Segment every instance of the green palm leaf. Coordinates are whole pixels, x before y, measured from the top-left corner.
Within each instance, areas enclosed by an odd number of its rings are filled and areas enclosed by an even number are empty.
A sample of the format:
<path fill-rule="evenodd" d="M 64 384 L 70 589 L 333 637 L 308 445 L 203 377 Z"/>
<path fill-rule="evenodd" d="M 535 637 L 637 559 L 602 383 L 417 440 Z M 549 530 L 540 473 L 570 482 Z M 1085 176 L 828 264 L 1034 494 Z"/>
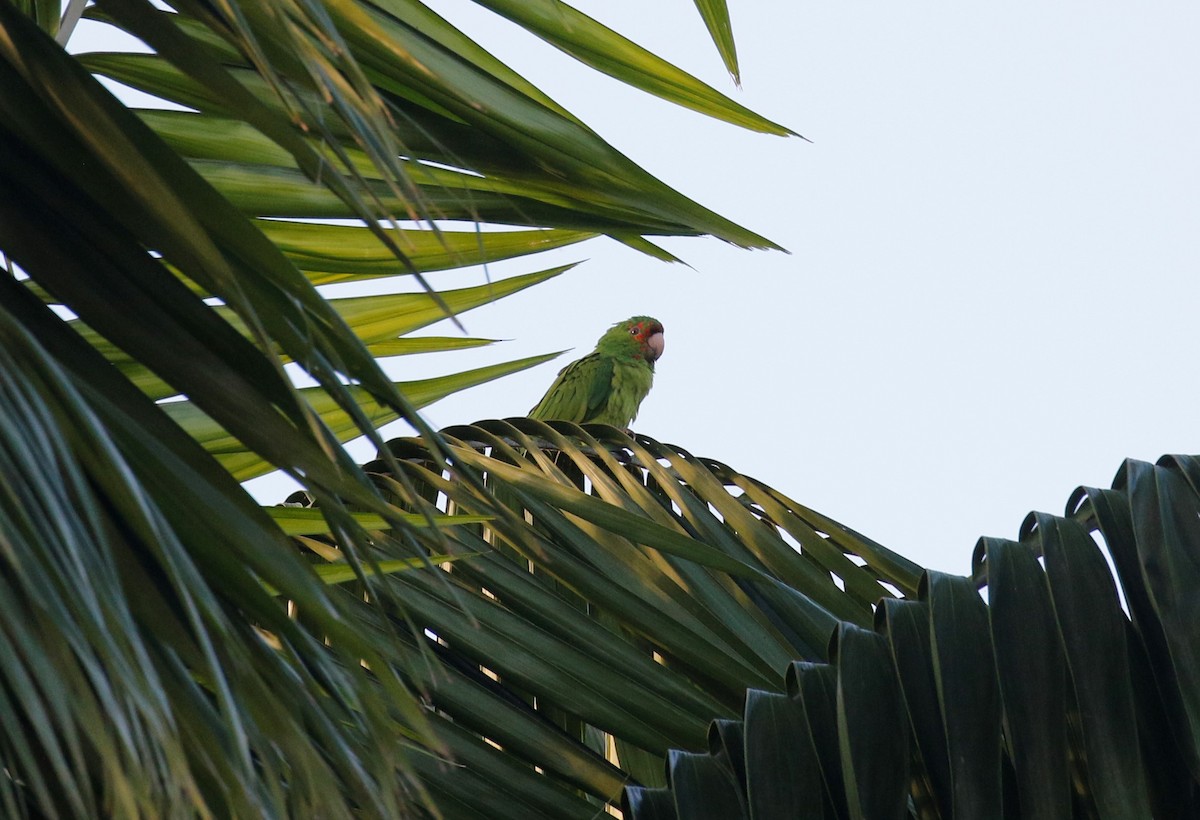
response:
<path fill-rule="evenodd" d="M 726 0 L 695 0 L 695 4 L 703 19 L 728 71 L 735 82 L 740 83 L 740 76 L 735 45 Z"/>
<path fill-rule="evenodd" d="M 437 809 L 447 816 L 589 817 L 635 782 L 658 785 L 669 749 L 703 747 L 714 715 L 729 758 L 746 686 L 781 692 L 793 658 L 825 663 L 829 636 L 870 626 L 875 599 L 917 591 L 919 567 L 726 466 L 619 432 L 512 420 L 433 434 L 415 411 L 428 401 L 549 358 L 535 357 L 419 381 L 387 378 L 373 357 L 478 347 L 489 340 L 409 336 L 419 328 L 561 274 L 563 267 L 452 291 L 436 291 L 424 274 L 566 246 L 603 233 L 661 259 L 673 258 L 645 237 L 710 234 L 748 248 L 774 245 L 667 187 L 420 2 L 174 2 L 170 13 L 138 0 L 104 0 L 90 13 L 144 39 L 156 53 L 69 56 L 46 35 L 58 30 L 58 3 L 0 1 L 0 249 L 28 279 L 0 275 L 0 520 L 0 593 L 8 616 L 0 620 L 0 802 L 9 816 L 402 816 Z M 538 22 L 541 33 L 624 81 L 748 127 L 785 132 L 587 19 L 577 17 L 574 36 Z M 338 445 L 395 418 L 406 418 L 424 437 L 393 442 L 362 470 Z M 300 480 L 306 489 L 285 507 L 262 509 L 235 481 L 274 466 Z M 315 286 L 402 274 L 416 277 L 426 292 L 328 300 Z M 131 112 L 90 75 L 93 70 L 194 110 Z M 710 760 L 673 754 L 672 771 L 706 770 Z M 478 232 L 441 231 L 441 219 L 484 220 Z M 318 385 L 298 390 L 283 367 L 298 364 Z"/>
<path fill-rule="evenodd" d="M 736 716 L 745 685 L 783 691 L 783 672 L 793 658 L 822 659 L 838 621 L 829 608 L 870 624 L 872 596 L 890 595 L 881 584 L 914 586 L 917 569 L 895 555 L 771 490 L 772 513 L 753 500 L 769 498 L 765 487 L 728 468 L 643 437 L 633 439 L 611 428 L 509 420 L 442 430 L 456 462 L 470 467 L 497 491 L 456 481 L 443 471 L 429 468 L 429 452 L 420 440 L 400 439 L 389 444 L 406 481 L 381 460 L 365 466 L 401 508 L 417 497 L 438 497 L 440 509 L 455 515 L 492 515 L 485 523 L 441 529 L 450 553 L 475 553 L 476 557 L 443 573 L 453 591 L 424 574 L 403 574 L 388 579 L 409 618 L 431 638 L 444 671 L 429 678 L 431 699 L 456 725 L 500 745 L 486 756 L 509 756 L 545 772 L 543 789 L 578 788 L 600 800 L 615 801 L 634 769 L 651 770 L 672 745 L 704 746 L 708 719 Z M 486 817 L 483 795 L 508 794 L 507 765 L 478 759 L 470 768 L 474 799 L 430 770 L 422 774 L 440 808 Z M 548 720 L 569 732 L 575 752 L 563 757 L 563 736 L 553 745 L 535 728 Z M 590 741 L 611 736 L 620 757 L 605 759 Z M 809 550 L 796 544 L 796 532 L 833 547 Z M 562 806 L 565 816 L 588 816 L 588 808 Z"/>
<path fill-rule="evenodd" d="M 162 403 L 161 409 L 192 438 L 217 459 L 235 479 L 245 481 L 271 471 L 273 466 L 256 452 L 250 449 L 190 401 Z M 452 394 L 549 361 L 562 353 L 552 353 L 433 378 L 396 383 L 397 387 L 417 409 L 422 408 Z M 353 414 L 348 412 L 331 396 L 319 388 L 304 388 L 299 391 L 314 413 L 340 442 L 347 442 L 361 434 Z M 377 428 L 400 417 L 392 410 L 378 406 L 368 392 L 358 388 L 350 388 L 350 394 L 360 405 L 360 412 L 368 417 Z"/>
<path fill-rule="evenodd" d="M 1021 541 L 981 538 L 974 555 L 974 579 L 926 572 L 914 599 L 882 601 L 876 609 L 874 632 L 842 623 L 826 663 L 796 663 L 788 673 L 789 701 L 764 693 L 749 692 L 737 748 L 714 748 L 702 761 L 686 764 L 725 772 L 722 777 L 672 776 L 669 790 L 632 787 L 623 804 L 633 818 L 708 818 L 714 805 L 747 806 L 752 817 L 1185 817 L 1195 812 L 1197 737 L 1187 716 L 1197 643 L 1193 620 L 1179 620 L 1182 590 L 1193 589 L 1195 556 L 1200 548 L 1198 458 L 1169 455 L 1156 465 L 1127 461 L 1110 490 L 1080 488 L 1070 497 L 1065 518 L 1032 512 L 1022 528 Z M 690 759 L 676 753 L 671 770 Z M 1100 544 L 1112 555 L 1115 580 Z M 796 788 L 798 770 L 806 788 Z"/>
<path fill-rule="evenodd" d="M 485 340 L 463 339 L 450 343 L 398 338 L 444 318 L 443 305 L 460 313 L 488 304 L 563 273 L 573 266 L 563 266 L 543 271 L 499 280 L 491 284 L 443 292 L 436 297 L 426 293 L 384 294 L 373 296 L 329 300 L 329 304 L 361 342 L 376 356 L 397 355 L 386 351 L 415 352 L 423 348 L 443 350 L 487 344 Z M 83 338 L 151 398 L 160 399 L 178 395 L 179 391 L 142 362 L 78 321 L 71 324 Z M 427 390 L 422 404 L 427 404 L 458 389 L 479 384 L 501 376 L 547 360 L 515 362 L 512 367 L 499 366 L 491 370 L 479 370 L 471 377 L 457 381 L 458 386 L 444 391 L 431 398 Z M 347 389 L 328 397 L 342 407 L 348 397 L 356 408 L 379 405 L 372 392 L 361 389 Z M 227 308 L 215 307 L 210 312 L 227 321 L 229 327 L 247 337 L 252 334 L 237 315 Z M 392 408 L 387 408 L 387 421 L 402 417 Z M 385 415 L 374 415 L 370 424 L 378 427 Z M 292 361 L 285 351 L 278 356 L 281 363 Z M 448 376 L 447 386 L 455 384 Z M 310 390 L 306 395 L 311 397 L 317 394 Z"/>
<path fill-rule="evenodd" d="M 521 25 L 584 63 L 643 90 L 689 108 L 750 129 L 778 135 L 796 135 L 791 130 L 765 119 L 568 5 L 557 0 L 539 0 L 520 2 L 513 0 L 475 0 L 481 4 Z M 737 80 L 736 52 L 734 48 L 724 4 L 699 2 L 700 7 L 732 76 Z"/>
<path fill-rule="evenodd" d="M 3 561 L 6 617 L 3 676 L 7 715 L 28 715 L 27 721 L 7 722 L 1 745 L 8 774 L 0 783 L 4 803 L 18 816 L 31 804 L 65 816 L 158 813 L 163 805 L 199 813 L 256 814 L 278 804 L 277 776 L 297 783 L 322 781 L 325 789 L 296 792 L 294 805 L 340 817 L 348 800 L 384 812 L 397 810 L 400 791 L 378 787 L 396 776 L 393 750 L 403 730 L 392 716 L 398 707 L 408 725 L 419 730 L 423 721 L 398 679 L 368 679 L 358 661 L 378 656 L 372 645 L 347 627 L 346 602 L 332 601 L 275 527 L 224 472 L 207 467 L 207 458 L 128 383 L 121 380 L 75 337 L 54 335 L 58 321 L 16 284 L 8 284 L 0 317 L 4 457 L 7 488 L 0 498 L 6 540 Z M 292 621 L 262 588 L 263 581 L 303 606 L 333 643 L 327 645 Z M 10 311 L 46 340 L 46 347 L 14 322 Z M 285 680 L 294 696 L 285 708 L 276 693 Z M 256 629 L 270 630 L 279 649 L 272 649 L 257 636 Z M 342 698 L 316 696 L 319 691 L 344 693 Z M 340 740 L 323 751 L 321 737 Z M 53 481 L 43 468 L 55 464 Z M 231 788 L 213 791 L 214 780 Z"/>

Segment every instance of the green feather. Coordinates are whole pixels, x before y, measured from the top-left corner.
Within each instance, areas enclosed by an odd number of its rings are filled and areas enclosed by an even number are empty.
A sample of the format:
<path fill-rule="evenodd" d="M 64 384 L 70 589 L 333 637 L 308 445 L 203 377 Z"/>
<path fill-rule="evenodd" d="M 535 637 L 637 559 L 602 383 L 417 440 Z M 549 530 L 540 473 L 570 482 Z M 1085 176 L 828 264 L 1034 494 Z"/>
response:
<path fill-rule="evenodd" d="M 601 337 L 594 351 L 563 368 L 546 394 L 530 412 L 528 417 L 536 419 L 557 419 L 583 423 L 600 423 L 625 428 L 635 419 L 640 405 L 652 386 L 655 358 L 661 350 L 661 344 L 656 350 L 647 341 L 651 336 L 662 333 L 662 325 L 651 317 L 638 316 L 615 325 Z"/>

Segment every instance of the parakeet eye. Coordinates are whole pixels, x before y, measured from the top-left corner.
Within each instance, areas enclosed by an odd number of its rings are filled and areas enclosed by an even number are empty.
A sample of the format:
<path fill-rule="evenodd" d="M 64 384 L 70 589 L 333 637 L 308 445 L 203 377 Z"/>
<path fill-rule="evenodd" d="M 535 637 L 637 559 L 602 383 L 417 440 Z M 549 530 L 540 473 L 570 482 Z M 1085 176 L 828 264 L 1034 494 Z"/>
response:
<path fill-rule="evenodd" d="M 636 327 L 631 327 L 629 331 L 631 335 L 637 336 L 640 328 Z"/>

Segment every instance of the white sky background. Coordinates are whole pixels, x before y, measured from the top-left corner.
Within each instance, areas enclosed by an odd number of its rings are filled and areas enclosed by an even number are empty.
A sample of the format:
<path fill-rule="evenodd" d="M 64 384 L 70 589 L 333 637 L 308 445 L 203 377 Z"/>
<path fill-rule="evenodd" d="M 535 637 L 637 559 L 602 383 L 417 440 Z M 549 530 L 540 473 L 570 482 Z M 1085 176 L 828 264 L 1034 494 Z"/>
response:
<path fill-rule="evenodd" d="M 489 266 L 493 279 L 586 258 L 588 262 L 558 279 L 462 317 L 471 335 L 512 340 L 481 350 L 388 361 L 396 378 L 419 378 L 573 346 L 561 360 L 439 402 L 425 412 L 436 427 L 527 413 L 565 362 L 588 351 L 608 324 L 635 314 L 653 314 L 665 324 L 667 348 L 634 430 L 730 464 L 930 568 L 966 573 L 979 535 L 1012 536 L 1032 508 L 1058 513 L 1077 484 L 1108 486 L 1123 457 L 1153 460 L 1163 453 L 1200 452 L 1195 371 L 1200 250 L 1200 5 L 1181 2 L 1142 4 L 1010 4 L 730 2 L 745 90 L 734 90 L 689 0 L 577 2 L 578 7 L 750 107 L 814 140 L 765 136 L 720 123 L 619 85 L 465 0 L 431 3 L 641 165 L 695 200 L 790 249 L 791 254 L 742 251 L 708 238 L 661 242 L 693 267 L 667 265 L 606 240 Z M 481 268 L 431 276 L 441 289 L 481 284 Z M 282 501 L 286 485 L 268 476 L 250 485 L 264 503 Z M 425 332 L 451 335 L 445 322 Z"/>

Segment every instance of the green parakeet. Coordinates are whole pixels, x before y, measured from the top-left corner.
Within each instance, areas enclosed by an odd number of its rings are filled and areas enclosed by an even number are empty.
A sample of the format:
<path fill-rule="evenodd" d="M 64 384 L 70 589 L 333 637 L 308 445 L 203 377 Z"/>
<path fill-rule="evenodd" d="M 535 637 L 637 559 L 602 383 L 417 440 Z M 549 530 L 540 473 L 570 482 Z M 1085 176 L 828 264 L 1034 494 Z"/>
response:
<path fill-rule="evenodd" d="M 645 316 L 636 316 L 612 326 L 600 339 L 594 351 L 564 367 L 541 401 L 530 412 L 528 417 L 541 420 L 557 419 L 583 423 L 603 423 L 625 429 L 636 417 L 640 405 L 652 386 L 655 363 L 664 351 L 663 325 L 655 319 Z"/>

